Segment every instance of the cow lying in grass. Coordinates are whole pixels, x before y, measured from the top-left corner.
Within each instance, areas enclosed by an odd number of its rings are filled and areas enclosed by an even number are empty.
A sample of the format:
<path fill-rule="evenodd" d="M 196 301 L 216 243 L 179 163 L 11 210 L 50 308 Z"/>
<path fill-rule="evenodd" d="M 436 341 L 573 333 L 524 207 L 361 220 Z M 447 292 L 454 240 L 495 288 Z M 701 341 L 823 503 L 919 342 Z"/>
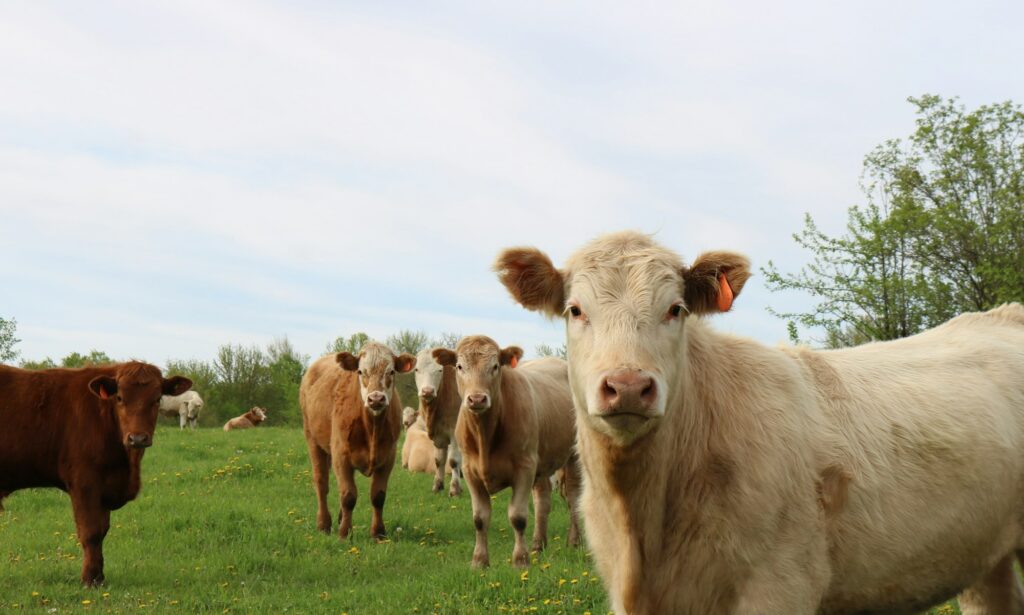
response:
<path fill-rule="evenodd" d="M 565 361 L 554 358 L 540 359 L 517 365 L 523 351 L 516 347 L 500 348 L 495 341 L 482 335 L 462 338 L 455 350 L 439 348 L 432 352 L 439 365 L 456 367 L 458 389 L 463 400 L 455 431 L 463 457 L 463 468 L 471 496 L 476 539 L 472 562 L 475 567 L 489 566 L 488 535 L 491 513 L 491 495 L 507 487 L 513 488 L 507 515 L 516 535 L 512 559 L 514 566 L 528 566 L 529 560 L 524 537 L 529 509 L 528 495 L 533 490 L 535 519 L 532 550 L 542 550 L 547 544 L 547 519 L 551 504 L 551 475 L 562 466 L 575 473 L 576 465 L 572 463 L 575 429 Z M 570 497 L 570 544 L 578 544 L 575 509 L 576 499 L 574 492 Z"/>
<path fill-rule="evenodd" d="M 645 235 L 628 232 L 601 237 L 574 254 L 561 271 L 535 248 L 510 248 L 495 263 L 501 280 L 521 305 L 565 320 L 570 379 L 577 410 L 578 443 L 583 469 L 582 509 L 593 556 L 616 613 L 757 613 L 762 614 L 915 613 L 959 593 L 964 613 L 1024 613 L 1024 598 L 1012 564 L 1024 546 L 1024 308 L 1017 304 L 960 316 L 937 328 L 906 339 L 832 351 L 771 347 L 711 329 L 702 317 L 728 311 L 749 276 L 747 258 L 726 251 L 703 254 L 690 266 Z"/>
<path fill-rule="evenodd" d="M 242 415 L 231 419 L 225 423 L 222 430 L 227 431 L 253 428 L 259 426 L 267 417 L 265 409 L 258 407 L 254 407 Z"/>
<path fill-rule="evenodd" d="M 419 472 L 432 474 L 436 472 L 435 451 L 434 445 L 428 437 L 425 424 L 413 408 L 406 407 L 403 412 L 403 424 L 406 428 L 406 435 L 401 455 L 402 467 L 413 472 Z"/>

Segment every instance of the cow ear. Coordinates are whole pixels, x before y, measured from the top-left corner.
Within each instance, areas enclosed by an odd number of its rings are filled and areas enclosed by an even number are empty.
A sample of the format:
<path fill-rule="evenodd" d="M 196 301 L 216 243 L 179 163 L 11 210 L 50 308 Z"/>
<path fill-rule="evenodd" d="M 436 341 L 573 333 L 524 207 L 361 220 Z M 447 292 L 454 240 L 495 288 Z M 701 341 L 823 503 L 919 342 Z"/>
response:
<path fill-rule="evenodd" d="M 684 283 L 684 300 L 690 313 L 695 314 L 704 314 L 730 311 L 733 299 L 738 296 L 750 276 L 749 261 L 746 257 L 732 252 L 716 252 L 702 253 L 688 270 L 685 266 L 682 272 Z"/>
<path fill-rule="evenodd" d="M 107 376 L 100 376 L 91 380 L 88 385 L 91 392 L 101 399 L 106 400 L 116 395 L 118 390 L 117 379 Z"/>
<path fill-rule="evenodd" d="M 407 353 L 404 353 L 394 358 L 394 366 L 396 371 L 400 373 L 406 373 L 412 370 L 415 366 L 417 361 L 416 357 Z"/>
<path fill-rule="evenodd" d="M 514 369 L 525 352 L 520 347 L 514 346 L 510 346 L 499 351 L 499 363 L 502 365 L 506 365 Z"/>
<path fill-rule="evenodd" d="M 433 357 L 437 363 L 443 366 L 454 366 L 457 362 L 457 354 L 452 350 L 445 348 L 435 348 L 432 352 Z"/>
<path fill-rule="evenodd" d="M 162 394 L 173 396 L 180 395 L 189 390 L 192 386 L 193 382 L 188 378 L 181 376 L 175 376 L 171 378 L 162 380 Z"/>
<path fill-rule="evenodd" d="M 359 358 L 351 353 L 346 351 L 337 353 L 336 358 L 339 365 L 346 371 L 358 371 Z"/>
<path fill-rule="evenodd" d="M 542 252 L 534 248 L 509 248 L 500 253 L 494 264 L 493 268 L 502 284 L 506 287 L 516 301 L 529 310 L 542 312 L 551 318 L 563 315 L 565 297 L 564 278 L 561 272 L 554 267 L 550 259 Z"/>

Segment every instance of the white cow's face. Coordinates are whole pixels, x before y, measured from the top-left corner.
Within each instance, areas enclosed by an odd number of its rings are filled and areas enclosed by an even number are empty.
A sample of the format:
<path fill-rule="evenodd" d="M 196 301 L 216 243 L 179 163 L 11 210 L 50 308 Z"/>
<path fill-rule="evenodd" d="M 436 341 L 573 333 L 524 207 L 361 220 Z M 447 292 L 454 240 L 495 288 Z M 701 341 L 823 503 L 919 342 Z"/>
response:
<path fill-rule="evenodd" d="M 416 365 L 416 357 L 405 353 L 396 357 L 385 345 L 370 341 L 363 347 L 358 356 L 345 352 L 338 353 L 335 357 L 344 370 L 357 372 L 363 404 L 372 416 L 380 416 L 390 405 L 394 382 L 397 373 L 406 373 Z"/>
<path fill-rule="evenodd" d="M 433 349 L 424 349 L 418 353 L 416 357 L 415 380 L 418 396 L 426 402 L 431 402 L 437 395 L 441 385 L 444 367 L 435 360 L 432 355 Z"/>
<path fill-rule="evenodd" d="M 534 249 L 510 249 L 501 254 L 494 268 L 517 300 L 526 307 L 565 318 L 570 382 L 582 424 L 610 437 L 616 444 L 627 445 L 655 428 L 680 397 L 686 358 L 685 319 L 693 315 L 727 310 L 749 275 L 745 257 L 726 253 L 706 253 L 687 269 L 676 254 L 655 244 L 649 236 L 628 232 L 601 237 L 572 256 L 563 271 L 556 270 L 544 254 Z M 721 276 L 728 278 L 728 302 L 718 299 Z"/>

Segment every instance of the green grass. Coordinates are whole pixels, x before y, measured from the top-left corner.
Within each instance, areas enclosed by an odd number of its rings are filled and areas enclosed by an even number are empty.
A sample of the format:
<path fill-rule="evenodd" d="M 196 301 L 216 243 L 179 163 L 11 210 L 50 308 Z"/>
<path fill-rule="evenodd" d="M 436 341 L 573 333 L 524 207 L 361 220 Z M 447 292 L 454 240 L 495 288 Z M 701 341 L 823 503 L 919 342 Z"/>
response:
<path fill-rule="evenodd" d="M 68 497 L 56 489 L 19 491 L 5 499 L 6 512 L 0 513 L 0 610 L 27 609 L 41 612 L 130 611 L 186 612 L 417 613 L 484 613 L 517 612 L 562 613 L 607 612 L 603 590 L 584 551 L 564 545 L 569 515 L 563 501 L 555 496 L 549 530 L 549 547 L 525 573 L 509 566 L 513 536 L 505 515 L 509 494 L 507 490 L 495 498 L 490 538 L 492 568 L 481 572 L 469 566 L 474 541 L 468 492 L 458 499 L 431 492 L 432 476 L 410 473 L 397 466 L 391 477 L 384 517 L 391 541 L 378 545 L 369 537 L 370 507 L 367 480 L 360 476 L 353 537 L 345 541 L 319 533 L 315 526 L 316 507 L 305 444 L 300 429 L 267 427 L 227 433 L 212 429 L 187 432 L 161 425 L 143 463 L 143 489 L 138 499 L 112 514 L 112 526 L 104 544 L 106 585 L 95 590 L 80 587 L 81 558 Z M 330 500 L 335 519 L 338 511 L 336 485 L 332 477 Z"/>
<path fill-rule="evenodd" d="M 491 530 L 491 569 L 476 572 L 469 565 L 474 541 L 468 492 L 458 499 L 430 492 L 433 477 L 396 468 L 390 482 L 384 517 L 391 541 L 376 545 L 368 535 L 371 512 L 366 478 L 357 477 L 360 492 L 352 538 L 345 541 L 315 531 L 315 501 L 305 445 L 300 429 L 267 427 L 227 433 L 215 428 L 182 433 L 175 427 L 160 427 L 143 463 L 143 490 L 138 499 L 112 514 L 112 527 L 105 542 L 105 587 L 85 590 L 79 583 L 81 559 L 68 497 L 56 489 L 19 491 L 4 501 L 8 511 L 0 514 L 0 609 L 45 612 L 166 612 L 433 613 L 606 613 L 608 603 L 585 551 L 564 545 L 569 513 L 562 499 L 554 497 L 548 548 L 525 573 L 509 566 L 513 535 L 505 517 L 509 490 L 496 497 Z M 930 612 L 943 615 L 959 612 L 952 602 Z M 336 519 L 337 490 L 332 476 L 330 501 Z"/>

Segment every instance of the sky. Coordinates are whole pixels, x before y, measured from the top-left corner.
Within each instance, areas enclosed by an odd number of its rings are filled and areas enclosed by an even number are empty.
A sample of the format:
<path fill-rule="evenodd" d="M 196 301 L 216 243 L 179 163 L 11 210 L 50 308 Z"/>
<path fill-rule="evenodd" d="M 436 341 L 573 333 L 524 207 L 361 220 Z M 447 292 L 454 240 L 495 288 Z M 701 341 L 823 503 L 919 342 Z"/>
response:
<path fill-rule="evenodd" d="M 863 157 L 883 141 L 911 134 L 915 117 L 906 97 L 929 93 L 958 98 L 969 108 L 1006 100 L 1023 102 L 1024 2 L 794 2 L 373 2 L 295 1 L 56 2 L 15 0 L 0 4 L 0 318 L 16 318 L 22 360 L 98 349 L 120 359 L 212 359 L 220 344 L 264 344 L 284 335 L 303 353 L 319 357 L 329 340 L 361 330 L 380 340 L 401 329 L 490 335 L 503 345 L 562 344 L 563 325 L 515 306 L 490 269 L 496 254 L 507 245 L 534 245 L 559 264 L 583 243 L 607 231 L 638 228 L 690 260 L 705 249 L 731 249 L 750 256 L 756 272 L 729 314 L 714 317 L 714 327 L 773 344 L 786 339 L 785 323 L 766 311 L 810 308 L 810 297 L 768 292 L 758 269 L 771 260 L 783 271 L 795 271 L 810 259 L 792 240 L 808 212 L 826 233 L 842 232 L 848 207 L 865 202 L 859 183 Z"/>

